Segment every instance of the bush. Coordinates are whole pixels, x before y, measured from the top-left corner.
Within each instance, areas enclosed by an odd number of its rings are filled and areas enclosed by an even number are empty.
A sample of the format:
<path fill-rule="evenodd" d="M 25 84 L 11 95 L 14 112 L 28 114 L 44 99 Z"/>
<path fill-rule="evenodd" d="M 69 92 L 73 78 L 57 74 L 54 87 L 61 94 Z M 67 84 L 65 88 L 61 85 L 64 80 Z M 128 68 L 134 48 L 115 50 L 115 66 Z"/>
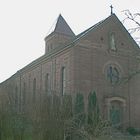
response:
<path fill-rule="evenodd" d="M 133 136 L 140 135 L 140 130 L 137 129 L 133 127 L 129 127 L 128 129 L 127 127 L 127 132 L 131 135 Z"/>

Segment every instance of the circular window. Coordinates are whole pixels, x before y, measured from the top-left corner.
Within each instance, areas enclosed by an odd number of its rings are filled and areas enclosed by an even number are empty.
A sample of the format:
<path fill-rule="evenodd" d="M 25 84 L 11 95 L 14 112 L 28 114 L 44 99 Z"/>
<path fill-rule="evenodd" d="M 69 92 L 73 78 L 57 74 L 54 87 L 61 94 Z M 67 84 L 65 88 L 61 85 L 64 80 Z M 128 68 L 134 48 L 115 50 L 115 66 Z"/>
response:
<path fill-rule="evenodd" d="M 113 85 L 118 83 L 120 79 L 120 76 L 119 71 L 116 66 L 111 65 L 107 67 L 107 78 L 109 82 Z"/>

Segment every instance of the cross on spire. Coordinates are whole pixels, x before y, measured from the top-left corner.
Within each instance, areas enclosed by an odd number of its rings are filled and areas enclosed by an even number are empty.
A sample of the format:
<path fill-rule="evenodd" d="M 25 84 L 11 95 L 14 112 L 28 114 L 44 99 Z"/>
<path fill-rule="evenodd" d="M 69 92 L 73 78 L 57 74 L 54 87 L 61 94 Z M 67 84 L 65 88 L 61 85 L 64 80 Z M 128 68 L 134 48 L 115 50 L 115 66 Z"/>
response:
<path fill-rule="evenodd" d="M 111 10 L 111 14 L 113 14 L 113 6 L 112 5 L 110 6 Z"/>

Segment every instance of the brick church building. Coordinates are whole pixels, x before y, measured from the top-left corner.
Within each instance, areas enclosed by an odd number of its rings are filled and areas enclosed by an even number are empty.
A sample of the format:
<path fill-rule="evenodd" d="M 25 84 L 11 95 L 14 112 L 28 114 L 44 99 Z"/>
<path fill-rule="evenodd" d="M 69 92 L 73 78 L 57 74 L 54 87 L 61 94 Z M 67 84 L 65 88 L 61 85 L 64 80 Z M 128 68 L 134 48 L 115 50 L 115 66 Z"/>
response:
<path fill-rule="evenodd" d="M 84 96 L 85 104 L 87 104 L 88 95 L 91 91 L 95 91 L 98 99 L 99 105 L 103 118 L 111 120 L 111 113 L 113 109 L 115 111 L 116 121 L 128 126 L 140 127 L 140 85 L 139 87 L 140 76 L 138 72 L 140 68 L 139 61 L 140 55 L 140 51 L 139 47 L 128 32 L 123 25 L 119 20 L 115 14 L 111 14 L 110 16 L 89 28 L 80 34 L 76 35 L 74 33 L 61 15 L 58 18 L 55 27 L 51 33 L 45 38 L 45 54 L 20 70 L 8 79 L 0 84 L 0 93 L 4 92 L 5 88 L 11 87 L 12 91 L 18 99 L 27 101 L 31 98 L 36 99 L 42 94 L 57 94 L 61 96 L 69 94 L 73 96 L 77 93 L 82 93 Z"/>

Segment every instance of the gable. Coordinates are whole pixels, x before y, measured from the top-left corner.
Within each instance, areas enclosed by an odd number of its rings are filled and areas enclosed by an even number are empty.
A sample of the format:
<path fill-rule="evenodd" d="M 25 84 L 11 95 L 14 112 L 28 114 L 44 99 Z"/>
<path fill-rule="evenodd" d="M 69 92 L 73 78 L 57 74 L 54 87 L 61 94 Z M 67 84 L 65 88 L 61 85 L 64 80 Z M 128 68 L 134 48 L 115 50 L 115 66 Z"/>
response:
<path fill-rule="evenodd" d="M 110 50 L 110 35 L 113 33 L 115 37 L 115 42 L 117 51 L 122 51 L 135 53 L 139 51 L 139 47 L 138 46 L 134 40 L 122 24 L 116 16 L 117 15 L 113 14 L 106 19 L 101 22 L 100 22 L 96 25 L 90 28 L 84 33 L 86 34 L 81 34 L 81 38 L 79 39 L 79 43 L 88 42 L 87 44 L 90 46 L 96 47 L 100 46 L 100 48 L 108 50 L 109 48 Z"/>

